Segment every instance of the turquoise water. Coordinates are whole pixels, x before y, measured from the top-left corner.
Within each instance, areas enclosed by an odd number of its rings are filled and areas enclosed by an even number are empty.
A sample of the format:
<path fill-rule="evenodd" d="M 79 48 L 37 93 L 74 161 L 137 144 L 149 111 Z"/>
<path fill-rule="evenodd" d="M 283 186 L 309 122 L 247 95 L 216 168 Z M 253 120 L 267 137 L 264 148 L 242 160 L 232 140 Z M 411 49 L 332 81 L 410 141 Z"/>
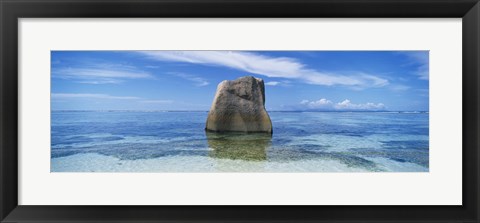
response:
<path fill-rule="evenodd" d="M 273 126 L 273 134 L 226 134 L 208 133 L 204 131 L 207 112 L 135 112 L 60 111 L 51 113 L 51 172 L 58 172 L 424 172 L 429 170 L 429 113 L 370 112 L 269 112 Z"/>

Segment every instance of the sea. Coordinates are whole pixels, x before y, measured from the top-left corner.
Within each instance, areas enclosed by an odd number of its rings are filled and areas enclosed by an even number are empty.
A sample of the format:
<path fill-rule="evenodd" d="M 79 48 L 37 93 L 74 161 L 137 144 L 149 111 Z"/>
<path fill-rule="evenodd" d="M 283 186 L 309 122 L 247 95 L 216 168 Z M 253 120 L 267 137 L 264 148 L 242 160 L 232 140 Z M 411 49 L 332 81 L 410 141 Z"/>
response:
<path fill-rule="evenodd" d="M 269 112 L 273 127 L 273 134 L 257 133 L 213 133 L 204 131 L 207 115 L 207 111 L 51 111 L 51 172 L 176 172 L 195 173 L 230 172 L 250 173 L 255 172 L 293 173 L 324 172 L 429 172 L 429 112 L 274 112 Z"/>

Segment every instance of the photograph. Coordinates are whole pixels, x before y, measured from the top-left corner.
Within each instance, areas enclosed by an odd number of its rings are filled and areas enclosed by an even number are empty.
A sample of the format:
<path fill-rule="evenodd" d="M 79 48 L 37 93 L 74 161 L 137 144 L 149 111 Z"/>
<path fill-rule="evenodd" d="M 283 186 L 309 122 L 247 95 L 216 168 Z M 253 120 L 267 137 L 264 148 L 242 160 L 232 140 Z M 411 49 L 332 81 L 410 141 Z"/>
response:
<path fill-rule="evenodd" d="M 88 51 L 68 50 L 52 50 L 50 54 L 50 141 L 50 172 L 61 172 L 220 173 L 224 172 L 251 173 L 375 172 L 429 172 L 429 50 L 403 51 L 358 51 L 212 50 L 97 50 Z"/>
<path fill-rule="evenodd" d="M 206 222 L 245 223 L 302 222 L 387 223 L 480 222 L 480 152 L 480 62 L 480 0 L 376 0 L 372 1 L 328 0 L 208 1 L 125 0 L 119 1 L 66 0 L 0 1 L 1 23 L 0 120 L 0 222 Z"/>

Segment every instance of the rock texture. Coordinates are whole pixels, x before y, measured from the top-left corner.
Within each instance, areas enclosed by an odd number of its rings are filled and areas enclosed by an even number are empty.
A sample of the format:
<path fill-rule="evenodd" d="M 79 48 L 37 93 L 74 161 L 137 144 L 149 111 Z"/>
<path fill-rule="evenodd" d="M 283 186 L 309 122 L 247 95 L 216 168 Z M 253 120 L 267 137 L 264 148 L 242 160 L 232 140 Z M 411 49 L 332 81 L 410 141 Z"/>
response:
<path fill-rule="evenodd" d="M 209 111 L 205 129 L 208 131 L 221 132 L 263 132 L 272 133 L 272 126 L 270 118 L 265 108 L 265 89 L 263 80 L 261 79 L 250 76 L 246 76 L 232 81 L 222 81 L 218 86 L 210 111 Z"/>

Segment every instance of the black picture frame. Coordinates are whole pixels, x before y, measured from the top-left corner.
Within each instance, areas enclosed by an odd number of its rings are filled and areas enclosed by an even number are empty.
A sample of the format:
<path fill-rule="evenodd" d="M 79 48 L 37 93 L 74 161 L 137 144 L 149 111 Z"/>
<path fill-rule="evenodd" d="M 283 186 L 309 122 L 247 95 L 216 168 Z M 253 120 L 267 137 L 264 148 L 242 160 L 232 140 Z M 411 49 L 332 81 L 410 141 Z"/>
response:
<path fill-rule="evenodd" d="M 0 80 L 1 85 L 0 94 L 1 106 L 0 121 L 0 222 L 188 222 L 192 221 L 199 222 L 479 222 L 479 217 L 479 130 L 479 73 L 480 43 L 480 6 L 477 0 L 221 0 L 120 0 L 116 1 L 98 0 L 0 0 L 1 71 Z M 277 206 L 34 206 L 18 205 L 18 101 L 18 18 L 73 18 L 75 17 L 97 18 L 170 17 L 201 17 L 224 18 L 230 17 L 287 18 L 299 17 L 398 18 L 462 18 L 463 64 L 462 84 L 463 104 L 463 173 L 463 205 L 459 206 Z"/>

